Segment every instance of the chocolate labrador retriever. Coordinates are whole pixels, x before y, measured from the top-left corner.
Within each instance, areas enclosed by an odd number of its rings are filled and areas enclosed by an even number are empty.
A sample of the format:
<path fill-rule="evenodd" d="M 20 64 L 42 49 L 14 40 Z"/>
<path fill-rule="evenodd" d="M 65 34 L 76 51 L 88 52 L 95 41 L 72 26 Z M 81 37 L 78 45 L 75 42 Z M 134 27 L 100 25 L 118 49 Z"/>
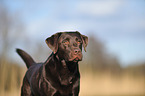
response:
<path fill-rule="evenodd" d="M 44 63 L 35 63 L 35 62 L 31 57 L 31 56 L 27 54 L 27 53 L 20 49 L 16 49 L 17 52 L 25 62 L 28 69 L 23 80 L 23 82 L 21 90 L 21 96 L 78 96 L 79 92 L 80 79 L 80 75 L 78 65 L 78 61 L 81 61 L 82 59 L 82 46 L 83 46 L 85 51 L 87 50 L 85 49 L 88 43 L 88 37 L 80 34 L 80 33 L 76 31 L 77 32 L 61 32 L 57 33 L 46 39 L 46 42 L 50 49 L 54 50 L 53 51 L 52 53 Z"/>

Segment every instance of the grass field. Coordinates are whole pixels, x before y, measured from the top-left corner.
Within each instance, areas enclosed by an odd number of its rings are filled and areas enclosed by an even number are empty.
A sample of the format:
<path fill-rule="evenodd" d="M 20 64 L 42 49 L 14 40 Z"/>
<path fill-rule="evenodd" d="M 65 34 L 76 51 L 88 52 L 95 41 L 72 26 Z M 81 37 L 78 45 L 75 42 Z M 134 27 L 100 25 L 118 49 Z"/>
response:
<path fill-rule="evenodd" d="M 100 74 L 94 74 L 91 72 L 81 72 L 81 83 L 80 92 L 80 96 L 145 96 L 145 77 L 139 76 L 135 77 L 128 74 L 124 74 L 119 76 L 115 76 L 108 73 Z M 14 90 L 11 92 L 2 92 L 1 91 L 0 96 L 20 96 L 20 89 L 18 90 Z"/>
<path fill-rule="evenodd" d="M 80 96 L 145 96 L 145 77 L 139 76 L 135 77 L 128 75 L 130 74 L 126 74 L 119 76 L 114 76 L 108 73 L 107 75 L 107 73 L 103 74 L 95 74 L 87 73 L 83 73 L 81 77 L 81 85 Z"/>

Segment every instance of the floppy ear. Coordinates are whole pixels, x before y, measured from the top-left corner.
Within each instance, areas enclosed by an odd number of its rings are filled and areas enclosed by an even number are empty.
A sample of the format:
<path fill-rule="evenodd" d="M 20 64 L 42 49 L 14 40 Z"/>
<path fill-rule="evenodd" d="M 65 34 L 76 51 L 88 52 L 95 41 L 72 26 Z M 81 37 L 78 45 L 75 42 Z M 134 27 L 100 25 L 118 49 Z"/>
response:
<path fill-rule="evenodd" d="M 88 37 L 79 33 L 77 30 L 76 33 L 80 34 L 83 44 L 84 50 L 86 53 L 86 48 L 88 44 Z"/>
<path fill-rule="evenodd" d="M 88 37 L 84 35 L 81 35 L 82 40 L 83 42 L 83 46 L 86 53 L 86 48 L 88 44 Z"/>
<path fill-rule="evenodd" d="M 47 38 L 45 41 L 46 43 L 49 47 L 54 53 L 55 54 L 57 52 L 58 48 L 58 41 L 59 37 L 61 34 L 62 33 L 57 33 L 53 35 L 52 36 Z"/>

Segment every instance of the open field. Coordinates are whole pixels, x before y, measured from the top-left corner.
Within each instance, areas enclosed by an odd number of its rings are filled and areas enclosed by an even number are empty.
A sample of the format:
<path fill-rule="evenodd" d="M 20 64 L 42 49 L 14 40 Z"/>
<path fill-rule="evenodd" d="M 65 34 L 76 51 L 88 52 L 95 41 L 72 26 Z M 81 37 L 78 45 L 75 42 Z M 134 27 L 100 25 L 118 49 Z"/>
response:
<path fill-rule="evenodd" d="M 102 74 L 96 75 L 98 74 L 85 73 L 85 74 L 83 73 L 81 77 L 81 89 L 80 96 L 145 96 L 145 77 L 131 77 L 130 75 L 126 74 L 121 76 L 115 77 L 116 76 L 111 76 L 111 74 Z"/>
<path fill-rule="evenodd" d="M 112 75 L 108 73 L 104 73 L 100 74 L 101 73 L 95 73 L 95 74 L 91 72 L 81 72 L 81 81 L 80 96 L 145 96 L 145 77 L 141 76 L 137 76 L 135 77 L 128 74 L 124 74 L 117 76 Z M 14 90 L 10 92 L 2 92 L 1 91 L 0 96 L 20 96 L 20 89 L 18 90 Z"/>

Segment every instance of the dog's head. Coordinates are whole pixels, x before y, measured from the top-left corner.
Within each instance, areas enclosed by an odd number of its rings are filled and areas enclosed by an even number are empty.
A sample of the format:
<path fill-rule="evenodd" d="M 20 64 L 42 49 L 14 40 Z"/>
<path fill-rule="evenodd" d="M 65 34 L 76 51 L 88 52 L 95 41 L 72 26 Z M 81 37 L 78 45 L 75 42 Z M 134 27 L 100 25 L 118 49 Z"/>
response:
<path fill-rule="evenodd" d="M 58 55 L 58 57 L 65 60 L 66 61 L 70 61 L 77 62 L 82 60 L 82 47 L 83 45 L 85 52 L 86 50 L 86 49 L 88 42 L 88 37 L 84 35 L 82 35 L 77 31 L 75 32 L 60 32 L 53 35 L 45 40 L 50 49 L 52 49 L 54 54 Z"/>

